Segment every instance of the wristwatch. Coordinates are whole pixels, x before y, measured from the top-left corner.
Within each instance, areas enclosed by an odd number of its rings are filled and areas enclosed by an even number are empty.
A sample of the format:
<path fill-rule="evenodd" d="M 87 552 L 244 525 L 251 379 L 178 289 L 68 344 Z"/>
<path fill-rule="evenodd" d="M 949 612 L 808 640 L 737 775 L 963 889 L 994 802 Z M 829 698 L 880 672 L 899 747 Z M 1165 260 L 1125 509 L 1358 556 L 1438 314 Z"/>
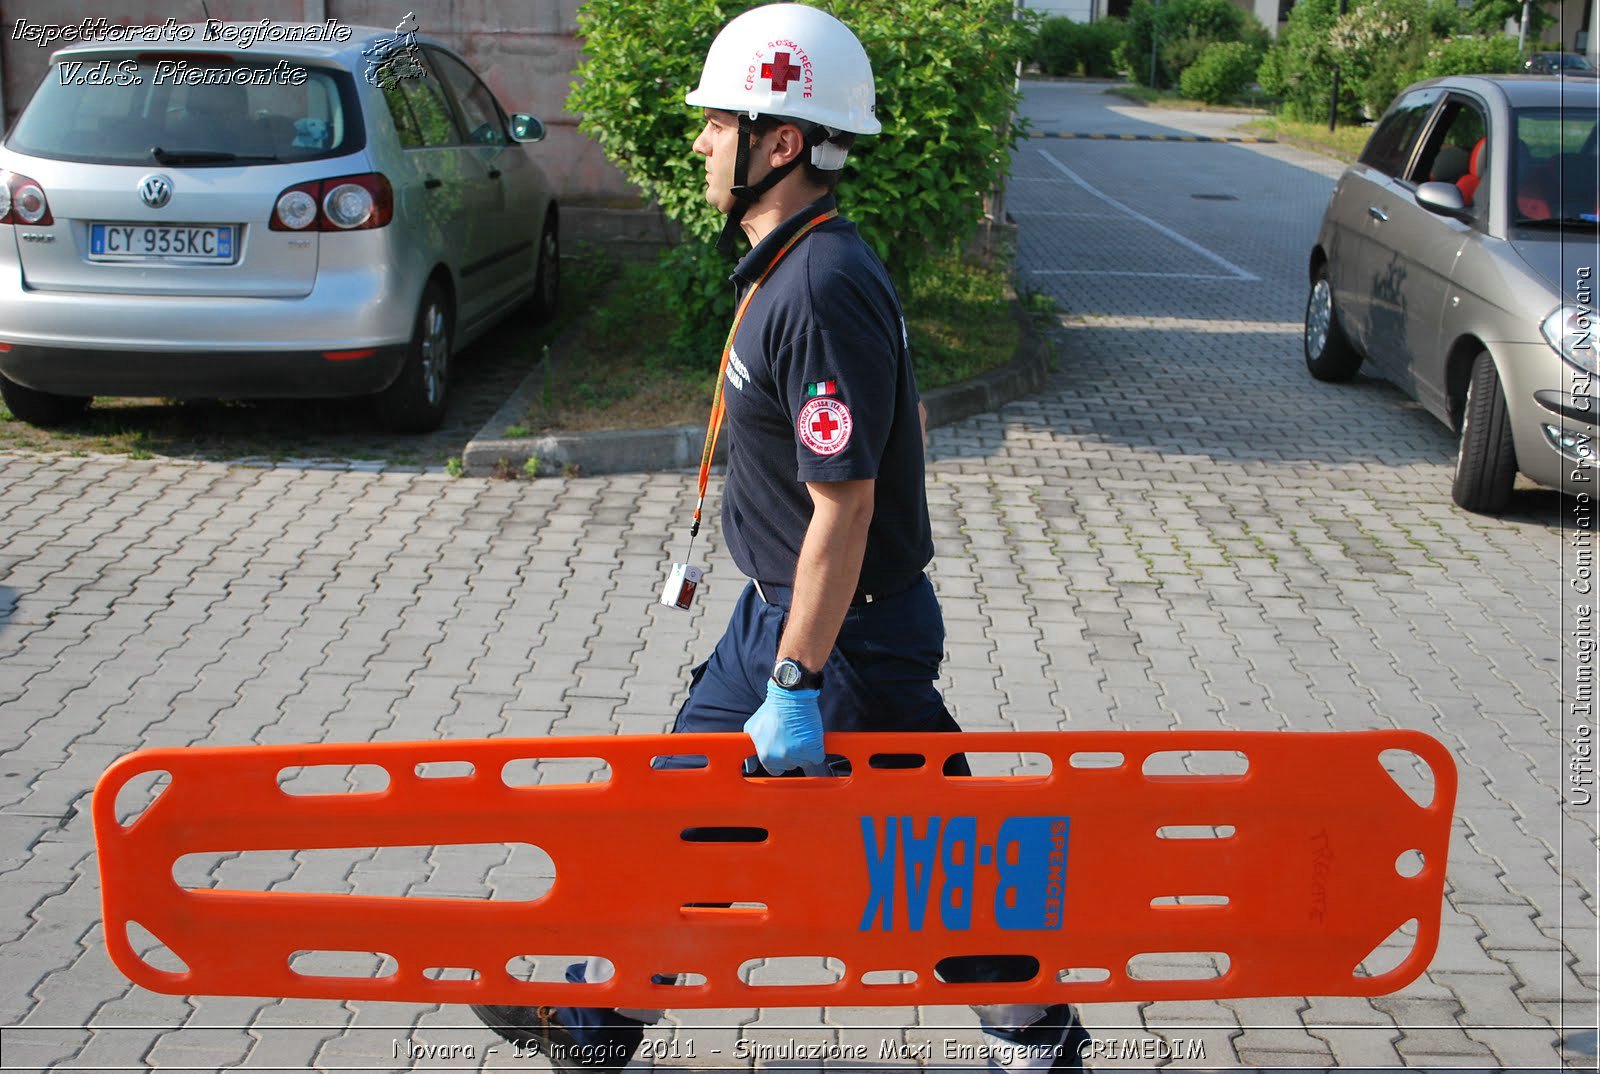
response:
<path fill-rule="evenodd" d="M 792 658 L 783 658 L 778 660 L 774 667 L 771 678 L 779 686 L 788 690 L 811 689 L 820 689 L 823 678 L 821 671 L 811 671 Z"/>

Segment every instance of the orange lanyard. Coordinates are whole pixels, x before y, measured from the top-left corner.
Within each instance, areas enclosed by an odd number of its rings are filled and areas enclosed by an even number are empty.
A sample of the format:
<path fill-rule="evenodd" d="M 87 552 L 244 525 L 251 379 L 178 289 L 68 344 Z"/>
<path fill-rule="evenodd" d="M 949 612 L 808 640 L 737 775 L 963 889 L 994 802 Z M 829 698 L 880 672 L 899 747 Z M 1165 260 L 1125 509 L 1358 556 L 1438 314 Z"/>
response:
<path fill-rule="evenodd" d="M 809 232 L 823 223 L 837 216 L 837 210 L 828 210 L 804 225 L 778 252 L 745 294 L 738 307 L 722 353 L 698 478 L 698 497 L 690 533 L 691 544 L 698 532 L 705 500 L 713 457 L 726 411 L 724 388 L 727 370 L 737 333 L 743 318 L 753 298 L 766 278 L 790 250 Z"/>

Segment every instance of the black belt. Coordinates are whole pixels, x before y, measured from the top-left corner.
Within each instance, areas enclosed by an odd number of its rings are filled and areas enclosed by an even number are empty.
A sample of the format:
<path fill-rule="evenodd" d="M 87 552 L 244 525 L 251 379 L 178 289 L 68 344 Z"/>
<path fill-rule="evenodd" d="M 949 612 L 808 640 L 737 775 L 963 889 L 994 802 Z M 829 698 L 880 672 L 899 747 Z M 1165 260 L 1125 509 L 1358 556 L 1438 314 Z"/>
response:
<path fill-rule="evenodd" d="M 869 593 L 857 590 L 850 606 L 866 605 L 904 592 L 920 582 L 924 576 L 921 571 L 913 579 L 903 584 L 882 587 L 876 592 Z M 793 591 L 792 587 L 763 582 L 752 579 L 752 583 L 759 597 L 768 604 L 787 608 L 791 603 Z"/>

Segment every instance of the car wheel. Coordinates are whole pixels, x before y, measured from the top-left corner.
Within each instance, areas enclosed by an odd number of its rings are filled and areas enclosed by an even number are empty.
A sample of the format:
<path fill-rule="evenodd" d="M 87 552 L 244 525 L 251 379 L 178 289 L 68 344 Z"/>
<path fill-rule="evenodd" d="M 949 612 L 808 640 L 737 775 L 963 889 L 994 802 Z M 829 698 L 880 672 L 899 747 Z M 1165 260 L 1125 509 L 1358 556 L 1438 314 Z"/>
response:
<path fill-rule="evenodd" d="M 61 425 L 78 417 L 85 411 L 91 400 L 89 396 L 67 396 L 33 390 L 0 375 L 0 397 L 15 418 L 32 425 L 46 427 Z"/>
<path fill-rule="evenodd" d="M 1504 393 L 1492 357 L 1485 351 L 1479 353 L 1473 363 L 1463 410 L 1452 494 L 1454 502 L 1467 511 L 1485 514 L 1499 514 L 1509 502 L 1517 471 L 1511 424 Z"/>
<path fill-rule="evenodd" d="M 558 305 L 560 281 L 560 251 L 557 219 L 554 214 L 546 214 L 539 241 L 537 269 L 533 302 L 534 313 L 543 320 L 553 317 Z"/>
<path fill-rule="evenodd" d="M 1362 363 L 1362 357 L 1349 341 L 1339 324 L 1326 264 L 1316 270 L 1305 310 L 1304 351 L 1307 368 L 1314 378 L 1326 382 L 1344 382 L 1354 377 Z"/>
<path fill-rule="evenodd" d="M 406 360 L 396 380 L 376 396 L 378 415 L 384 426 L 394 432 L 417 433 L 432 431 L 441 423 L 447 403 L 452 352 L 452 312 L 445 290 L 436 283 L 430 283 L 423 294 Z"/>

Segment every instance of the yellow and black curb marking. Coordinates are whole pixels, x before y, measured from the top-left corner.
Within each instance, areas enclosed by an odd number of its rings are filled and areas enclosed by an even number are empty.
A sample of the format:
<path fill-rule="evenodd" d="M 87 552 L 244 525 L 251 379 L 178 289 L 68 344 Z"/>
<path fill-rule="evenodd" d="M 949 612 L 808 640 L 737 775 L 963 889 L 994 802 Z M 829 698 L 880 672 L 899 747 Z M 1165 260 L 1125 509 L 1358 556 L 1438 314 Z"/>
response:
<path fill-rule="evenodd" d="M 1217 143 L 1277 144 L 1275 139 L 1246 136 L 1217 136 L 1126 134 L 1043 132 L 1029 132 L 1029 138 L 1139 141 Z"/>

